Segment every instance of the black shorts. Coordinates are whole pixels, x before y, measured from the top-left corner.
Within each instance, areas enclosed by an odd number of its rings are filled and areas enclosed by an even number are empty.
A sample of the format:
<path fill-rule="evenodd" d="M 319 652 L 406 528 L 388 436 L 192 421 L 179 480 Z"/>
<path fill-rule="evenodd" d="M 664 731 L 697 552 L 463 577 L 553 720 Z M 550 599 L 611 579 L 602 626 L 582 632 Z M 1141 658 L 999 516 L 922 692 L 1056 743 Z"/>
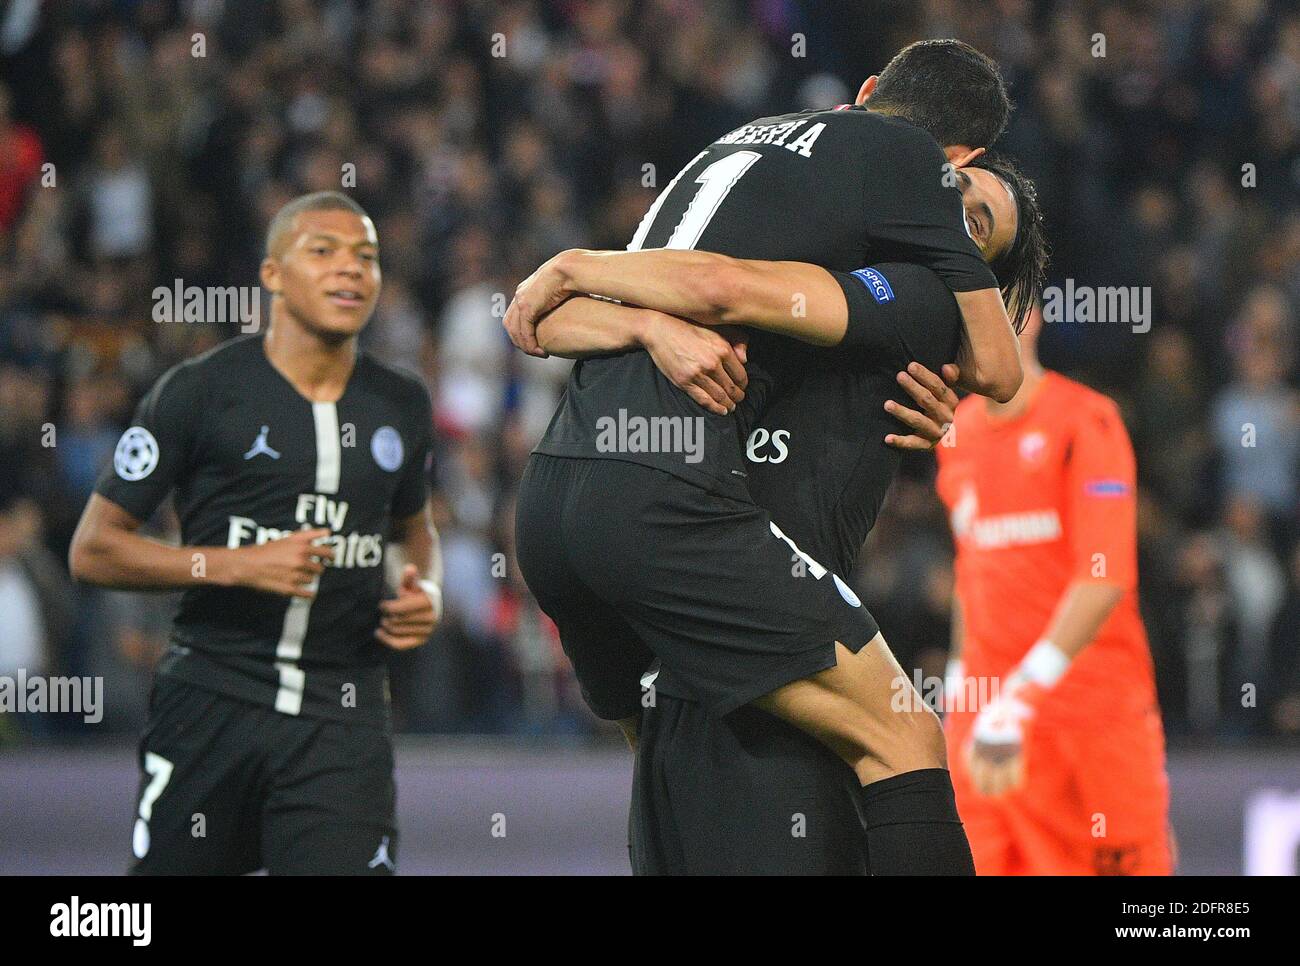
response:
<path fill-rule="evenodd" d="M 640 675 L 656 656 L 665 669 L 660 688 L 697 699 L 713 714 L 724 715 L 779 687 L 835 665 L 835 641 L 856 652 L 879 633 L 875 620 L 841 579 L 795 551 L 759 506 L 710 492 L 657 469 L 618 460 L 566 458 L 532 454 L 521 480 L 516 515 L 516 552 L 522 574 L 542 609 L 555 621 L 586 698 L 597 715 L 611 719 L 641 713 Z"/>
<path fill-rule="evenodd" d="M 635 769 L 629 828 L 629 844 L 633 873 L 639 875 L 721 874 L 868 875 L 865 839 L 857 809 L 856 777 L 850 768 L 814 738 L 756 708 L 743 708 L 723 719 L 707 714 L 699 704 L 659 693 L 655 706 L 644 713 Z"/>
<path fill-rule="evenodd" d="M 265 868 L 272 874 L 390 874 L 395 871 L 397 843 L 392 741 L 385 729 L 287 715 L 161 675 L 155 680 L 148 725 L 139 749 L 143 774 L 132 843 L 136 859 L 131 874 L 241 874 Z"/>

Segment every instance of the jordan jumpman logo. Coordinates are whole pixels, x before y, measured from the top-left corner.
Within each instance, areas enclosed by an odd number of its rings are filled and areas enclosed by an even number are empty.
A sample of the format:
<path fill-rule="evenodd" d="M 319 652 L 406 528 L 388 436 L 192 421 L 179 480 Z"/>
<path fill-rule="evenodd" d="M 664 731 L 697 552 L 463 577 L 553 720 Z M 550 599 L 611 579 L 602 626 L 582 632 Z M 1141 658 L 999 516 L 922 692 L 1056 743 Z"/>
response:
<path fill-rule="evenodd" d="M 280 453 L 268 445 L 267 438 L 269 431 L 269 426 L 263 425 L 250 450 L 243 455 L 246 461 L 251 459 L 258 455 L 266 455 L 273 459 L 280 459 Z"/>

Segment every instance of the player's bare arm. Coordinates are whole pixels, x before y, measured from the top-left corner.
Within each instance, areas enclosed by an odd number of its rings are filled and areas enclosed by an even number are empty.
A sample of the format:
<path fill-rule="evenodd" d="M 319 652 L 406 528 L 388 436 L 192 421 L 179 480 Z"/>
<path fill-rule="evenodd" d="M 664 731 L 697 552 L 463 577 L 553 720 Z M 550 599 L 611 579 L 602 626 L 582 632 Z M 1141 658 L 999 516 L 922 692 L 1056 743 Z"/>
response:
<path fill-rule="evenodd" d="M 298 530 L 279 540 L 236 548 L 174 546 L 143 536 L 138 531 L 143 523 L 112 501 L 94 493 L 83 512 L 70 547 L 69 562 L 72 576 L 87 583 L 119 589 L 167 591 L 208 584 L 243 587 L 291 597 L 314 597 L 314 582 L 334 555 L 334 549 L 315 542 L 329 536 L 329 529 Z"/>
<path fill-rule="evenodd" d="M 565 301 L 541 318 L 535 334 L 543 352 L 571 359 L 638 348 L 647 349 L 664 376 L 708 410 L 725 415 L 743 398 L 745 385 L 743 329 L 725 327 L 710 329 L 662 312 L 579 296 Z M 944 366 L 941 377 L 915 361 L 896 375 L 900 385 L 916 402 L 920 410 L 906 408 L 890 400 L 885 408 L 912 432 L 886 435 L 884 442 L 899 449 L 928 450 L 939 442 L 951 423 L 958 400 L 952 388 L 959 383 L 960 369 L 955 363 Z M 830 305 L 836 297 L 818 288 L 817 297 Z"/>
<path fill-rule="evenodd" d="M 541 319 L 536 334 L 543 351 L 569 359 L 644 348 L 666 378 L 700 405 L 717 414 L 727 415 L 743 397 L 746 383 L 744 332 L 734 329 L 709 329 L 661 312 L 584 297 L 569 299 Z"/>
<path fill-rule="evenodd" d="M 1068 659 L 1073 660 L 1095 638 L 1103 625 L 1125 594 L 1125 588 L 1117 583 L 1092 580 L 1078 580 L 1073 582 L 1062 597 L 1044 634 Z"/>
<path fill-rule="evenodd" d="M 504 323 L 515 344 L 533 355 L 545 354 L 536 341 L 535 322 L 544 313 L 575 293 L 593 294 L 686 317 L 705 324 L 745 323 L 820 345 L 835 345 L 843 338 L 847 321 L 841 314 L 841 303 L 825 272 L 804 264 L 746 261 L 702 251 L 664 249 L 626 252 L 565 251 L 548 261 L 519 286 Z M 954 293 L 963 318 L 960 386 L 1003 402 L 1017 391 L 1023 379 L 1017 340 L 999 290 L 990 288 Z M 1008 178 L 1015 180 L 1014 172 L 993 173 L 978 167 L 960 171 L 967 231 L 987 262 L 1003 257 L 1017 238 L 1020 213 Z"/>
<path fill-rule="evenodd" d="M 1017 337 L 1007 313 L 1000 291 L 994 287 L 975 291 L 954 293 L 963 321 L 961 343 L 958 360 L 962 371 L 961 387 L 1004 403 L 1012 399 L 1021 386 L 1024 376 Z"/>
<path fill-rule="evenodd" d="M 842 292 L 829 271 L 807 263 L 742 260 L 706 251 L 664 249 L 627 252 L 572 249 L 553 257 L 518 287 L 504 323 L 514 343 L 529 354 L 539 354 L 534 327 L 542 315 L 573 295 L 588 294 L 649 308 L 711 326 L 744 324 L 820 346 L 835 346 L 843 339 L 848 323 L 848 312 Z"/>
<path fill-rule="evenodd" d="M 424 644 L 440 619 L 442 611 L 442 562 L 439 536 L 431 520 L 427 504 L 419 512 L 394 523 L 394 546 L 400 553 L 403 565 L 396 597 L 380 602 L 381 622 L 375 633 L 377 639 L 394 650 L 408 650 Z"/>
<path fill-rule="evenodd" d="M 535 337 L 542 352 L 564 358 L 578 359 L 645 348 L 644 338 L 649 328 L 649 317 L 659 314 L 652 310 L 581 296 L 567 300 L 541 317 L 535 330 Z"/>
<path fill-rule="evenodd" d="M 591 294 L 688 318 L 705 325 L 748 325 L 819 346 L 835 346 L 844 338 L 849 319 L 842 292 L 829 271 L 810 264 L 736 259 L 715 253 L 689 250 L 610 252 L 573 249 L 556 255 L 520 285 L 503 321 L 515 345 L 532 355 L 546 355 L 536 338 L 536 320 L 575 294 Z M 1023 378 L 1017 341 L 998 290 L 994 289 L 955 294 L 964 322 L 958 384 L 969 390 L 1004 402 L 1014 396 Z"/>
<path fill-rule="evenodd" d="M 848 324 L 848 312 L 842 291 L 828 270 L 807 263 L 741 260 L 711 252 L 664 250 L 632 252 L 599 252 L 572 250 L 559 254 L 525 283 L 524 302 L 516 292 L 519 314 L 514 324 L 527 331 L 533 287 L 542 286 L 536 297 L 545 305 L 578 293 L 594 294 L 692 319 L 706 325 L 746 325 L 820 346 L 835 346 L 843 340 Z M 1002 402 L 1013 397 L 1023 378 L 1017 339 L 997 288 L 955 294 L 964 323 L 960 361 L 963 387 Z"/>

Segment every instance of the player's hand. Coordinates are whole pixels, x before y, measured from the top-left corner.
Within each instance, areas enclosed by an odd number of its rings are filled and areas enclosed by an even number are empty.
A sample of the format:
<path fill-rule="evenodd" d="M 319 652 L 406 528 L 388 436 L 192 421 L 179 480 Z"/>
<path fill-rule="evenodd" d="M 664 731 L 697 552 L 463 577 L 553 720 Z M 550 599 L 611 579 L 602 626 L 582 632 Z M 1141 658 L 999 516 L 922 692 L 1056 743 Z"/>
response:
<path fill-rule="evenodd" d="M 545 359 L 549 355 L 540 345 L 536 336 L 536 328 L 543 317 L 573 294 L 566 287 L 567 273 L 562 270 L 563 259 L 573 253 L 563 252 L 550 259 L 516 287 L 514 296 L 503 319 L 503 324 L 513 344 L 527 354 Z"/>
<path fill-rule="evenodd" d="M 1036 705 L 1043 693 L 1041 688 L 1027 679 L 1013 675 L 997 698 L 980 712 L 976 719 L 966 751 L 967 763 L 976 792 L 988 796 L 1003 795 L 1022 786 L 1025 779 L 1025 735 L 1035 716 Z"/>
<path fill-rule="evenodd" d="M 953 389 L 959 382 L 962 373 L 957 365 L 950 363 L 942 366 L 942 379 L 917 362 L 911 362 L 905 372 L 899 372 L 896 377 L 899 384 L 921 407 L 919 411 L 902 406 L 892 400 L 885 402 L 885 409 L 913 432 L 907 435 L 887 434 L 884 441 L 889 445 L 903 450 L 929 450 L 939 443 L 948 430 L 954 418 L 958 399 Z"/>
<path fill-rule="evenodd" d="M 396 598 L 380 601 L 381 623 L 374 636 L 385 645 L 395 650 L 408 650 L 424 645 L 441 616 L 441 591 L 431 594 L 421 583 L 418 569 L 413 565 L 409 564 L 405 566 Z"/>
<path fill-rule="evenodd" d="M 665 377 L 698 404 L 718 415 L 728 415 L 744 397 L 748 377 L 745 369 L 746 347 L 743 335 L 737 330 L 723 332 L 658 312 L 648 312 L 642 341 L 655 364 Z"/>
<path fill-rule="evenodd" d="M 1022 744 L 1010 744 L 988 745 L 973 740 L 967 748 L 967 765 L 976 793 L 986 796 L 999 796 L 1018 789 L 1024 782 L 1024 757 Z"/>
<path fill-rule="evenodd" d="M 225 551 L 214 575 L 219 582 L 285 596 L 311 598 L 315 596 L 318 577 L 323 573 L 325 564 L 336 556 L 333 547 L 315 543 L 329 537 L 332 532 L 327 528 L 297 530 L 282 538 L 259 545 L 242 546 Z"/>

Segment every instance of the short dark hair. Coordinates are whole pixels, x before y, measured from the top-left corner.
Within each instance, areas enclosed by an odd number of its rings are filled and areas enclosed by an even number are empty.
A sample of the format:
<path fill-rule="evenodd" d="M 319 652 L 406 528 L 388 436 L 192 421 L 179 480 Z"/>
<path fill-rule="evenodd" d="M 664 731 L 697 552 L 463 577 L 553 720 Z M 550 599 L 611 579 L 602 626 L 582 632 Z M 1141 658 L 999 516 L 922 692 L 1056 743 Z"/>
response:
<path fill-rule="evenodd" d="M 1010 188 L 1017 208 L 1017 224 L 1016 233 L 1007 249 L 990 264 L 1002 292 L 1008 314 L 1017 333 L 1021 332 L 1044 281 L 1049 252 L 1035 185 L 1008 157 L 986 153 L 972 162 L 972 166 L 984 169 L 995 175 Z"/>
<path fill-rule="evenodd" d="M 992 144 L 1006 127 L 1011 108 L 1006 88 L 995 62 L 968 44 L 954 39 L 935 39 L 915 42 L 902 49 L 880 73 L 876 88 L 865 105 L 869 108 L 899 115 L 928 131 L 942 146 L 957 145 L 986 147 Z"/>
<path fill-rule="evenodd" d="M 281 207 L 269 224 L 265 239 L 265 256 L 270 257 L 276 254 L 280 236 L 290 229 L 297 214 L 308 211 L 325 211 L 344 210 L 352 212 L 364 218 L 369 218 L 368 214 L 360 204 L 348 196 L 340 192 L 331 190 L 314 192 L 296 197 Z"/>

